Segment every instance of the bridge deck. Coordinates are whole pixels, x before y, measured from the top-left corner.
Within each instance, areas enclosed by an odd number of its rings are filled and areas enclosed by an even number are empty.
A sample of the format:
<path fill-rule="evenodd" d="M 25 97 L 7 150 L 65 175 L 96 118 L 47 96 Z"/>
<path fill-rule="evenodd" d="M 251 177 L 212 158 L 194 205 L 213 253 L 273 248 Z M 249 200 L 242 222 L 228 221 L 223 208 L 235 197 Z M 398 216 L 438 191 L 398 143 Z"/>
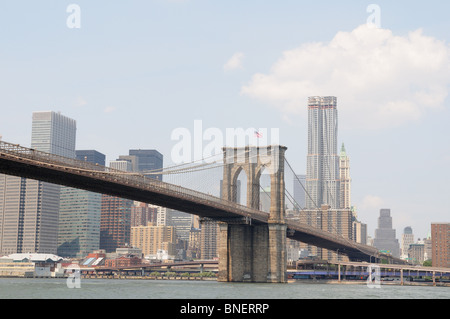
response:
<path fill-rule="evenodd" d="M 128 173 L 90 163 L 46 153 L 0 141 L 0 173 L 38 180 L 42 181 L 143 202 L 173 209 L 211 219 L 228 222 L 234 219 L 243 220 L 253 224 L 268 223 L 270 214 L 186 188 L 149 178 L 142 175 Z M 353 260 L 368 260 L 372 257 L 384 257 L 373 247 L 358 244 L 352 241 L 292 220 L 287 220 L 288 232 L 290 238 L 309 244 L 328 249 L 347 255 Z"/>

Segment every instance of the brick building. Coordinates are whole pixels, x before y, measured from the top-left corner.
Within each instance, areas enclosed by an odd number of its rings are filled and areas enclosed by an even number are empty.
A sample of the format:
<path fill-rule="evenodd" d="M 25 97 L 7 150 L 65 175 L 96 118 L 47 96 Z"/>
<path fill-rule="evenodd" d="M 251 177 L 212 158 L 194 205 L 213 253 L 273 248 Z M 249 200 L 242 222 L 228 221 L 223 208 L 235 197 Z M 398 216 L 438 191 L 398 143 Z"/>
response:
<path fill-rule="evenodd" d="M 450 223 L 431 223 L 431 234 L 432 256 L 432 267 L 445 267 L 450 268 Z"/>
<path fill-rule="evenodd" d="M 117 268 L 130 267 L 128 266 L 138 265 L 142 263 L 141 259 L 135 256 L 123 256 L 113 259 L 108 259 L 104 262 L 106 267 Z"/>

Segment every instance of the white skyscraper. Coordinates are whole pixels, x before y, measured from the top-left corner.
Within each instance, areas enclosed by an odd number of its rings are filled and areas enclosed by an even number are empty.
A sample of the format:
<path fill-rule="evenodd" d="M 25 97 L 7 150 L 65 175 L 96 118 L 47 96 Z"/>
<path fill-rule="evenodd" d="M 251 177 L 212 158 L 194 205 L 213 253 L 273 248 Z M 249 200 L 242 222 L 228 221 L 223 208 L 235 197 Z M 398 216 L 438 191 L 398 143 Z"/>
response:
<path fill-rule="evenodd" d="M 410 245 L 414 244 L 414 235 L 411 227 L 409 226 L 404 228 L 404 231 L 401 238 L 401 256 L 399 256 L 403 259 L 407 259 L 408 257 L 408 250 L 410 246 Z"/>
<path fill-rule="evenodd" d="M 307 165 L 306 188 L 309 195 L 306 198 L 306 207 L 309 209 L 318 209 L 324 204 L 330 205 L 332 209 L 340 209 L 340 188 L 339 165 L 339 156 L 337 152 L 338 115 L 337 106 L 337 97 L 310 97 L 308 103 L 308 146 Z"/>
<path fill-rule="evenodd" d="M 340 204 L 341 208 L 351 208 L 351 188 L 350 167 L 350 161 L 348 156 L 346 152 L 344 144 L 342 144 L 339 160 L 340 176 Z"/>
<path fill-rule="evenodd" d="M 49 112 L 34 112 L 33 115 L 31 148 L 41 151 L 70 158 L 75 158 L 76 156 L 75 152 L 76 134 L 76 121 L 60 114 L 55 112 L 47 111 Z"/>
<path fill-rule="evenodd" d="M 60 186 L 44 182 L 12 176 L 0 175 L 0 254 L 23 253 L 49 253 L 56 254 L 57 248 L 58 220 L 60 200 Z M 52 112 L 33 112 L 31 147 L 39 151 L 47 152 L 57 155 L 75 158 L 76 122 L 58 113 Z"/>

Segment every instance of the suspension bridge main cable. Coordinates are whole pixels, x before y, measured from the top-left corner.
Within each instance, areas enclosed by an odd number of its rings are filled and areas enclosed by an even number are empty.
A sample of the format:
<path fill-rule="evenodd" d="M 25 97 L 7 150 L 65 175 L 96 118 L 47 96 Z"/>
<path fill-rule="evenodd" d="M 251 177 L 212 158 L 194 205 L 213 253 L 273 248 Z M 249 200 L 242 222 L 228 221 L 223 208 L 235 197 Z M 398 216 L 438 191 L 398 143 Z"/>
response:
<path fill-rule="evenodd" d="M 331 226 L 337 235 L 342 239 L 349 243 L 351 247 L 363 253 L 366 253 L 360 249 L 353 240 L 350 239 L 345 237 L 341 234 L 339 232 L 333 224 L 331 224 Z M 318 209 L 316 210 L 320 210 L 320 209 L 313 199 L 311 197 L 309 193 L 305 188 L 302 183 L 298 178 L 288 161 L 285 159 L 286 164 L 287 164 L 290 169 L 294 174 L 295 177 L 305 191 L 305 192 L 311 200 L 316 208 Z M 288 192 L 286 188 L 285 187 L 285 191 L 292 197 L 292 195 Z M 292 198 L 294 201 L 300 207 L 298 204 L 295 200 L 295 198 Z"/>
<path fill-rule="evenodd" d="M 223 156 L 223 153 L 218 153 L 205 158 L 194 161 L 187 163 L 183 163 L 169 167 L 161 169 L 157 169 L 146 171 L 140 174 L 149 175 L 160 175 L 179 174 L 210 169 L 218 168 L 219 167 L 223 167 L 229 163 L 225 163 L 218 164 L 220 162 L 219 161 L 207 162 L 199 164 L 199 165 L 181 168 L 178 168 L 207 160 L 219 156 Z M 241 154 L 239 152 L 239 156 L 244 156 L 250 152 L 255 153 L 251 150 L 246 150 Z M 249 155 L 248 159 L 252 159 L 258 156 L 258 154 L 254 154 L 250 156 Z M 205 167 L 213 165 L 214 163 L 219 165 L 207 168 Z"/>
<path fill-rule="evenodd" d="M 312 198 L 311 196 L 300 180 L 290 164 L 285 157 L 285 161 L 289 168 L 292 172 L 295 178 L 300 184 L 307 195 L 317 209 L 320 209 L 316 203 Z"/>

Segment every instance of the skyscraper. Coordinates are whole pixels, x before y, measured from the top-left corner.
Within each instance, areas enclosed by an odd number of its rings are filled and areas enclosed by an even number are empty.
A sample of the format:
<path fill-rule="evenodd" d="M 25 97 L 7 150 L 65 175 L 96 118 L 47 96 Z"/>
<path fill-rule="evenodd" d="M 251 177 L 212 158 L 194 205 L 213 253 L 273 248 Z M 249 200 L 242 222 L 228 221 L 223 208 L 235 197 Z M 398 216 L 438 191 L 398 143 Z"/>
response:
<path fill-rule="evenodd" d="M 76 159 L 79 160 L 88 162 L 105 166 L 105 162 L 106 156 L 103 154 L 95 150 L 76 150 Z"/>
<path fill-rule="evenodd" d="M 338 122 L 337 97 L 310 97 L 308 103 L 308 144 L 307 167 L 306 188 L 309 195 L 306 199 L 306 207 L 309 209 L 320 209 L 321 205 L 330 205 L 332 209 L 340 209 L 339 157 L 337 153 L 337 142 Z"/>
<path fill-rule="evenodd" d="M 403 259 L 407 259 L 408 257 L 408 250 L 410 245 L 414 244 L 414 236 L 411 226 L 410 228 L 409 226 L 404 228 L 404 231 L 402 235 L 401 242 L 401 258 Z"/>
<path fill-rule="evenodd" d="M 134 202 L 131 200 L 104 194 L 102 194 L 101 207 L 100 230 L 100 249 L 103 249 L 107 252 L 114 252 L 116 249 L 124 246 L 130 244 L 131 220 L 131 213 Z M 110 166 L 116 169 L 120 169 L 124 171 L 131 171 L 131 166 L 127 165 L 122 168 L 119 162 L 124 162 L 129 164 L 128 161 L 112 161 Z"/>
<path fill-rule="evenodd" d="M 134 202 L 131 212 L 131 227 L 141 226 L 145 226 L 150 222 L 156 225 L 157 221 L 158 209 L 162 209 L 158 206 L 139 202 Z"/>
<path fill-rule="evenodd" d="M 432 267 L 443 267 L 450 268 L 450 223 L 431 223 L 431 233 L 432 255 Z"/>
<path fill-rule="evenodd" d="M 345 148 L 344 144 L 342 144 L 341 150 L 339 158 L 340 182 L 340 204 L 341 208 L 351 208 L 351 189 L 350 166 L 350 161 Z"/>
<path fill-rule="evenodd" d="M 306 175 L 303 174 L 301 175 L 296 174 L 293 179 L 293 193 L 294 199 L 296 203 L 296 206 L 298 205 L 299 207 L 295 207 L 293 208 L 300 209 L 304 209 L 306 205 L 305 206 L 306 200 L 306 194 L 305 190 L 306 186 Z"/>
<path fill-rule="evenodd" d="M 114 252 L 117 248 L 124 247 L 130 243 L 131 221 L 131 210 L 133 205 L 133 201 L 104 194 L 102 196 L 101 208 L 100 231 L 100 249 L 104 249 L 107 252 Z"/>
<path fill-rule="evenodd" d="M 23 253 L 27 252 L 56 254 L 60 197 L 60 186 L 39 181 L 17 177 L 0 175 L 0 254 Z M 76 121 L 58 113 L 50 112 L 34 112 L 32 116 L 32 126 L 31 147 L 37 150 L 71 158 L 75 157 Z"/>
<path fill-rule="evenodd" d="M 58 240 L 58 255 L 63 257 L 80 258 L 84 257 L 93 251 L 99 249 L 100 234 L 101 194 L 73 188 L 65 187 L 61 187 Z M 95 150 L 86 150 L 80 151 L 76 150 L 76 159 L 84 161 L 94 163 L 105 166 L 105 155 Z"/>
<path fill-rule="evenodd" d="M 162 174 L 153 174 L 163 168 L 163 155 L 156 150 L 152 150 L 130 149 L 129 152 L 129 156 L 135 156 L 137 159 L 137 169 L 133 169 L 146 175 L 146 173 L 153 173 L 147 176 L 160 180 L 162 180 Z"/>
<path fill-rule="evenodd" d="M 41 151 L 70 158 L 75 158 L 76 156 L 75 152 L 76 136 L 76 121 L 58 113 L 49 111 L 50 112 L 33 112 L 31 148 Z"/>
<path fill-rule="evenodd" d="M 394 257 L 400 257 L 400 246 L 398 241 L 396 238 L 396 231 L 392 227 L 392 218 L 390 215 L 390 209 L 380 209 L 380 216 L 378 220 L 378 227 L 375 231 L 375 237 L 372 245 L 380 250 L 385 251 L 389 253 Z"/>
<path fill-rule="evenodd" d="M 112 252 L 117 248 L 126 244 L 130 244 L 130 236 L 132 221 L 136 223 L 136 219 L 132 217 L 132 211 L 136 213 L 137 208 L 140 204 L 129 200 L 103 194 L 102 198 L 100 242 L 100 248 L 104 249 L 108 252 Z M 163 175 L 153 173 L 163 168 L 163 155 L 155 150 L 140 150 L 130 150 L 128 155 L 122 155 L 116 160 L 110 162 L 110 167 L 119 170 L 131 172 L 138 172 L 144 174 L 151 172 L 148 176 L 149 177 L 161 180 Z M 158 218 L 160 218 L 162 214 L 158 213 Z"/>

